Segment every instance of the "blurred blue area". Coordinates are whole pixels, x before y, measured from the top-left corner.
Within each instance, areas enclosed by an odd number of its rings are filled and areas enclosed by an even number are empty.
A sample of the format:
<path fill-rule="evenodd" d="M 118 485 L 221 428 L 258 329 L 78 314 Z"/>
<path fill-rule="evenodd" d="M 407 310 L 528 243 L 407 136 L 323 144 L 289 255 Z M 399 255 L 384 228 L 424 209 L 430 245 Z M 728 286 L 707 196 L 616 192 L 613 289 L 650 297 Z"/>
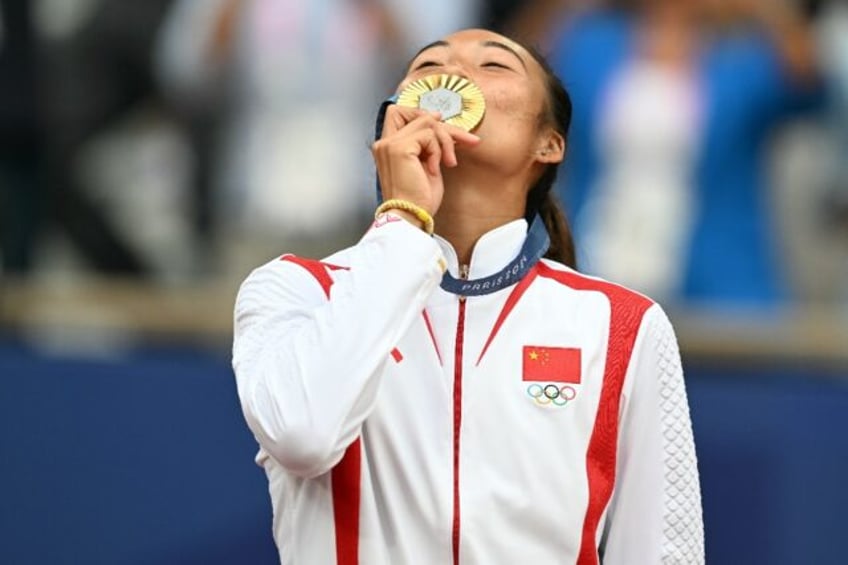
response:
<path fill-rule="evenodd" d="M 223 355 L 200 350 L 154 349 L 139 351 L 117 361 L 46 357 L 8 342 L 0 346 L 0 539 L 0 563 L 9 565 L 74 564 L 195 564 L 275 563 L 277 559 L 271 533 L 271 513 L 264 472 L 252 462 L 257 447 L 242 418 L 228 361 Z"/>
<path fill-rule="evenodd" d="M 809 563 L 829 564 L 844 563 L 844 552 L 835 541 L 845 536 L 844 510 L 848 507 L 848 489 L 843 488 L 848 472 L 848 436 L 841 432 L 848 427 L 848 381 L 808 369 L 786 370 L 738 370 L 696 369 L 690 367 L 687 373 L 687 384 L 701 475 L 708 563 L 782 565 Z"/>
<path fill-rule="evenodd" d="M 72 564 L 268 564 L 277 562 L 271 534 L 271 514 L 263 472 L 252 463 L 256 446 L 241 417 L 227 354 L 195 347 L 147 347 L 113 361 L 47 356 L 8 339 L 0 343 L 0 561 L 11 565 Z M 842 562 L 841 540 L 848 490 L 842 487 L 848 467 L 848 382 L 807 369 L 782 370 L 703 367 L 689 365 L 687 379 L 700 464 L 705 516 L 708 564 L 780 565 Z"/>

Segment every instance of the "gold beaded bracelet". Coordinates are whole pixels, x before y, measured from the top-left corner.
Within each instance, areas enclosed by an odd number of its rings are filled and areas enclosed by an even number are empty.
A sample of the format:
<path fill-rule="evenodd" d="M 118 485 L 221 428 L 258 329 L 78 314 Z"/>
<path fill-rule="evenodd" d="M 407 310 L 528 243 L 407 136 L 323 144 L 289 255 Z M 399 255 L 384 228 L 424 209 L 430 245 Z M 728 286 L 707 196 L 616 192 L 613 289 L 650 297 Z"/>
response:
<path fill-rule="evenodd" d="M 377 209 L 375 213 L 375 218 L 390 210 L 394 209 L 401 210 L 412 213 L 419 220 L 423 223 L 423 229 L 428 235 L 432 235 L 434 231 L 434 221 L 432 216 L 423 208 L 409 201 L 401 199 L 391 199 L 382 203 Z"/>

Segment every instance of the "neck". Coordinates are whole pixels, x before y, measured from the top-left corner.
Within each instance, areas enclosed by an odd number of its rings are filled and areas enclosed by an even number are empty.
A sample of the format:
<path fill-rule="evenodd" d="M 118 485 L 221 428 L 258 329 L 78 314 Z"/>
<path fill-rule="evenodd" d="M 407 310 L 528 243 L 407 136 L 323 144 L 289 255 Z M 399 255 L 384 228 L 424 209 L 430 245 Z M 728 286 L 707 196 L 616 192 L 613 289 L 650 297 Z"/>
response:
<path fill-rule="evenodd" d="M 482 177 L 478 174 L 470 175 L 454 169 L 445 172 L 445 192 L 443 200 L 435 218 L 436 232 L 450 243 L 456 252 L 460 264 L 469 264 L 475 244 L 482 235 L 500 226 L 524 216 L 526 201 L 526 182 L 515 179 L 499 179 Z"/>

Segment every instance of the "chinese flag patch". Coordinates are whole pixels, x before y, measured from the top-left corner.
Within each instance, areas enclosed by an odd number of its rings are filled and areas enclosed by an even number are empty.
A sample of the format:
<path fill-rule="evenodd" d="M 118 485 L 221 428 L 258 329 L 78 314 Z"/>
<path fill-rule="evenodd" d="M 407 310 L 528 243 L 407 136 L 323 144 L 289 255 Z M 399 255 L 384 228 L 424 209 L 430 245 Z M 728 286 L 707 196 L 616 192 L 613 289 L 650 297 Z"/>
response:
<path fill-rule="evenodd" d="M 581 350 L 577 348 L 569 348 L 525 345 L 523 349 L 523 380 L 528 381 L 562 382 L 579 384 L 581 380 Z"/>

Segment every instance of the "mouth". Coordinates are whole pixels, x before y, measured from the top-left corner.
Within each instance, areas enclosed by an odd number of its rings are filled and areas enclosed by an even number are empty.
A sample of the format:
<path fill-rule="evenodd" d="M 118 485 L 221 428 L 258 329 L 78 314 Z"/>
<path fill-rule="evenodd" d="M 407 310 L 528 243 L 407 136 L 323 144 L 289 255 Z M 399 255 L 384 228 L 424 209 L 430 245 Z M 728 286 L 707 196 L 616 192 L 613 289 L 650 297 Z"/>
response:
<path fill-rule="evenodd" d="M 443 122 L 459 127 L 469 132 L 479 125 L 485 113 L 486 104 L 483 94 L 479 87 L 468 79 L 456 75 L 440 74 L 431 75 L 415 81 L 406 86 L 398 97 L 397 104 L 402 106 L 422 109 L 428 111 L 440 113 Z"/>

